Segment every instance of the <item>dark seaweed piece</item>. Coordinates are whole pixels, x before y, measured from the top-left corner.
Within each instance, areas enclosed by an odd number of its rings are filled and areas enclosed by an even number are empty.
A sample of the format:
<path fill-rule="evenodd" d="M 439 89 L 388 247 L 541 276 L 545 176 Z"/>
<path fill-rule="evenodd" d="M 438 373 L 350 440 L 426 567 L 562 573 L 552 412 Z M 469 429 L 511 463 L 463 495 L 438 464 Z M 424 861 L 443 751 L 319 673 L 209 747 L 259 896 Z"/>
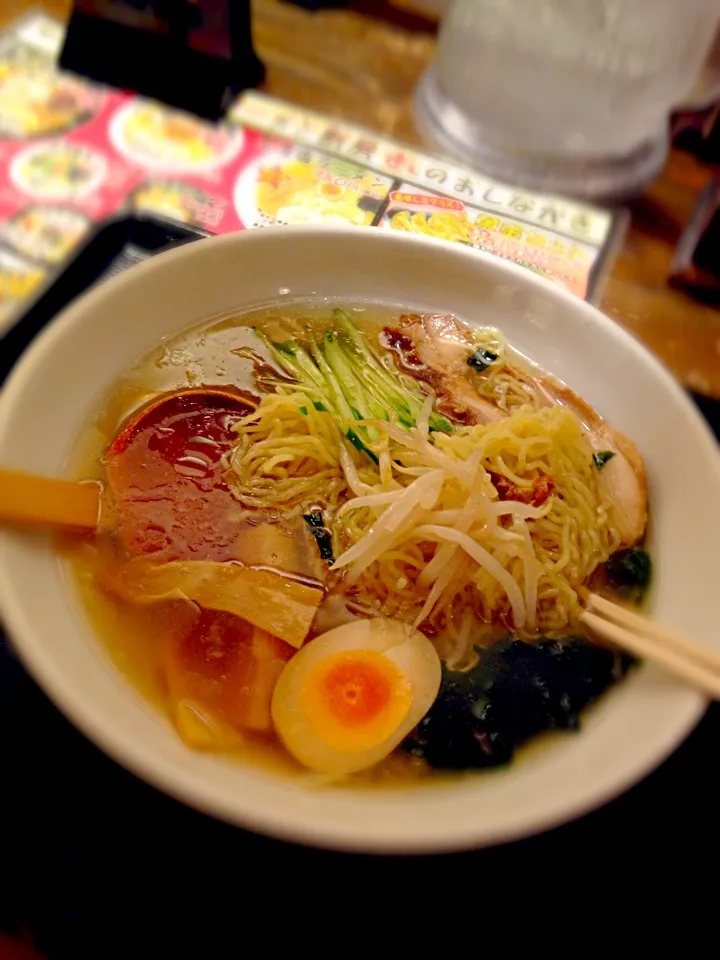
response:
<path fill-rule="evenodd" d="M 470 672 L 444 670 L 439 694 L 429 712 L 403 744 L 404 748 L 436 768 L 461 769 L 491 767 L 509 762 L 518 746 L 540 732 L 551 729 L 578 730 L 581 710 L 598 697 L 620 676 L 624 674 L 632 661 L 582 639 L 545 640 L 530 644 L 509 637 L 478 653 L 481 659 Z"/>
<path fill-rule="evenodd" d="M 499 356 L 486 348 L 477 348 L 475 352 L 467 359 L 467 364 L 479 372 L 482 372 L 490 366 Z"/>
<path fill-rule="evenodd" d="M 610 450 L 601 450 L 593 453 L 593 460 L 599 471 L 606 465 L 606 463 L 615 456 L 615 452 Z"/>
<path fill-rule="evenodd" d="M 334 558 L 331 533 L 325 528 L 322 512 L 318 511 L 314 511 L 302 517 L 308 526 L 316 541 L 322 559 L 326 561 L 330 564 L 334 563 Z"/>
<path fill-rule="evenodd" d="M 605 569 L 609 580 L 616 588 L 638 588 L 642 592 L 646 590 L 650 583 L 652 572 L 652 563 L 649 554 L 641 547 L 634 547 L 618 551 L 612 555 L 605 565 Z"/>

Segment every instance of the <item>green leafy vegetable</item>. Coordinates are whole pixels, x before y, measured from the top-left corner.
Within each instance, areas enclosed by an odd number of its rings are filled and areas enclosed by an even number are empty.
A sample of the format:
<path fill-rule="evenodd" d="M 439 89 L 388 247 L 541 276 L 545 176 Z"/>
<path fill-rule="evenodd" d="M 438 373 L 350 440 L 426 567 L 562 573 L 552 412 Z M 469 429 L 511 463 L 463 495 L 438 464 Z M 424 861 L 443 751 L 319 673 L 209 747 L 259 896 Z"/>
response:
<path fill-rule="evenodd" d="M 325 528 L 322 512 L 318 511 L 314 511 L 302 517 L 309 528 L 316 541 L 322 559 L 326 561 L 330 564 L 334 563 L 334 558 L 331 533 Z"/>
<path fill-rule="evenodd" d="M 300 413 L 304 416 L 308 416 L 308 410 L 307 406 L 303 405 L 302 404 L 299 408 Z"/>
<path fill-rule="evenodd" d="M 612 584 L 620 588 L 637 588 L 641 591 L 646 590 L 649 586 L 652 574 L 652 561 L 646 550 L 641 547 L 633 547 L 628 549 L 618 551 L 612 555 L 605 565 L 605 569 Z"/>
<path fill-rule="evenodd" d="M 599 471 L 606 465 L 606 463 L 615 456 L 615 452 L 610 450 L 603 450 L 593 453 L 593 460 Z"/>
<path fill-rule="evenodd" d="M 485 348 L 479 347 L 467 360 L 467 364 L 473 368 L 478 372 L 482 372 L 490 366 L 497 359 L 499 355 Z"/>
<path fill-rule="evenodd" d="M 330 413 L 339 423 L 344 434 L 353 446 L 377 462 L 377 458 L 370 448 L 379 439 L 377 429 L 357 422 L 367 420 L 394 420 L 402 427 L 409 428 L 416 425 L 425 397 L 419 388 L 387 367 L 369 346 L 364 336 L 345 311 L 336 308 L 333 312 L 334 325 L 317 339 L 302 344 L 293 339 L 279 344 L 263 337 L 274 359 L 283 370 L 297 381 L 311 400 L 315 409 Z M 432 412 L 428 423 L 432 431 L 452 432 L 450 421 Z"/>

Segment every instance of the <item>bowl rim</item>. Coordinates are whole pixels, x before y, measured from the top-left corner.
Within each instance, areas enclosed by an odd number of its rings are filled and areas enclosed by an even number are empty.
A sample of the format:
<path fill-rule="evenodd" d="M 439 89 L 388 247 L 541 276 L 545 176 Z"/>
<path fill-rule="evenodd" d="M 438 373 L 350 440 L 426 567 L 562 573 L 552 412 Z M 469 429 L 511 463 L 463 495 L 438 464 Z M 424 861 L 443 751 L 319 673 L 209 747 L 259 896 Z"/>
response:
<path fill-rule="evenodd" d="M 66 687 L 61 666 L 33 638 L 33 630 L 25 621 L 23 604 L 15 601 L 0 554 L 0 615 L 21 659 L 37 682 L 80 731 L 118 762 L 154 786 L 195 808 L 256 832 L 291 841 L 349 852 L 423 854 L 465 850 L 495 845 L 538 833 L 590 812 L 622 793 L 665 760 L 697 724 L 707 705 L 706 698 L 689 688 L 684 693 L 673 734 L 629 769 L 607 778 L 602 788 L 581 799 L 573 798 L 545 816 L 527 816 L 522 824 L 488 831 L 485 825 L 475 835 L 402 838 L 350 835 L 340 824 L 307 823 L 309 818 L 291 813 L 283 819 L 269 815 L 251 802 L 241 807 L 215 795 L 211 787 L 135 742 L 121 724 L 106 721 L 103 713 L 74 696 Z M 187 244 L 159 255 L 95 287 L 66 308 L 38 335 L 15 365 L 0 393 L 0 420 L 1 424 L 34 381 L 35 371 L 59 339 L 86 321 L 87 314 L 115 296 L 115 291 L 155 271 L 159 264 L 178 264 L 201 256 L 210 257 L 217 247 L 238 247 L 238 256 L 246 244 L 272 243 L 276 234 L 300 239 L 343 235 L 391 249 L 399 243 L 442 248 L 447 256 L 452 245 L 443 240 L 384 231 L 360 231 L 355 227 L 312 225 L 245 231 L 207 239 L 201 244 Z M 566 302 L 634 354 L 661 382 L 663 387 L 684 410 L 697 441 L 716 464 L 717 481 L 720 487 L 720 459 L 714 435 L 683 389 L 668 370 L 641 342 L 602 312 L 563 287 L 516 264 L 483 252 L 453 245 L 451 256 L 473 263 L 483 260 L 491 272 L 515 285 L 540 288 L 552 297 Z"/>

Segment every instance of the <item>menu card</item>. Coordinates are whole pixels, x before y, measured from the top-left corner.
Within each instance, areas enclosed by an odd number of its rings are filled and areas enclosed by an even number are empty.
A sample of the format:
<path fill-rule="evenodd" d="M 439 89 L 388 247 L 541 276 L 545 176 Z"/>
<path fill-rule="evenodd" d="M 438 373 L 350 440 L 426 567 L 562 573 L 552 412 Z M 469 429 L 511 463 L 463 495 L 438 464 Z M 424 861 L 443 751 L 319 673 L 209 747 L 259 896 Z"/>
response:
<path fill-rule="evenodd" d="M 351 124 L 253 91 L 240 96 L 223 123 L 213 124 L 155 102 L 60 72 L 56 65 L 64 34 L 62 24 L 42 14 L 29 14 L 0 35 L 0 328 L 16 320 L 102 219 L 132 211 L 162 215 L 216 234 L 273 224 L 336 223 L 404 231 L 442 238 L 512 260 L 561 284 L 582 298 L 595 299 L 624 225 L 623 215 L 582 203 L 516 189 Z"/>

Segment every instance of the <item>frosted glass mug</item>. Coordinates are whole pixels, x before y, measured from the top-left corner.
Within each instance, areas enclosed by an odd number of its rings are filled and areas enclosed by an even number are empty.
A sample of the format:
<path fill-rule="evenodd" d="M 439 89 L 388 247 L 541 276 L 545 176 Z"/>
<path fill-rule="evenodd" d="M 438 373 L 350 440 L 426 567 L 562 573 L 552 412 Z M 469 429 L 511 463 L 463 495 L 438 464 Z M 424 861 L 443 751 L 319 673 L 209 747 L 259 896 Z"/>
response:
<path fill-rule="evenodd" d="M 638 189 L 662 167 L 667 151 L 667 115 L 691 90 L 712 45 L 720 19 L 720 0 L 453 0 L 441 28 L 436 58 L 416 91 L 416 114 L 421 129 L 446 151 L 502 179 L 589 196 L 628 193 Z"/>

